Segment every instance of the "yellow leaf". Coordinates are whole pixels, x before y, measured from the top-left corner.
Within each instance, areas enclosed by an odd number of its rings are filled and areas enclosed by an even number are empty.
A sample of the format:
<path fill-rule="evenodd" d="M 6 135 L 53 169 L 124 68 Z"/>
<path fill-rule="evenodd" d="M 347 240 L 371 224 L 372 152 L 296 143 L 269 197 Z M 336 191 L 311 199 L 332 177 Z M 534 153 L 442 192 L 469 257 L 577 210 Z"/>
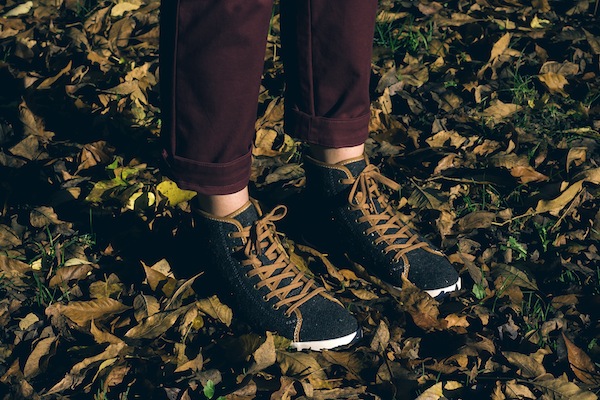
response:
<path fill-rule="evenodd" d="M 168 199 L 170 205 L 173 206 L 183 202 L 188 201 L 195 197 L 197 193 L 193 191 L 185 190 L 179 188 L 176 183 L 168 180 L 166 180 L 157 185 L 157 190 L 164 196 Z"/>
<path fill-rule="evenodd" d="M 540 29 L 544 28 L 551 23 L 549 20 L 545 19 L 539 19 L 536 14 L 532 20 L 530 24 L 530 27 L 534 29 Z"/>

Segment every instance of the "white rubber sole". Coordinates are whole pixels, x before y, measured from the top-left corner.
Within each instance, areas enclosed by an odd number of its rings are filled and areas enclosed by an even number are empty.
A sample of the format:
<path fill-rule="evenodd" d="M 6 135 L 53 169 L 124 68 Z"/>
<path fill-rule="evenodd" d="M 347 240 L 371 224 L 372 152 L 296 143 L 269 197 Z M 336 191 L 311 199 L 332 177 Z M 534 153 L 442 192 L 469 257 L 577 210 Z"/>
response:
<path fill-rule="evenodd" d="M 449 293 L 460 290 L 462 286 L 462 282 L 460 276 L 457 281 L 453 284 L 447 287 L 437 289 L 427 290 L 423 290 L 427 293 L 431 296 L 431 297 L 436 298 L 445 294 L 449 294 Z"/>
<path fill-rule="evenodd" d="M 337 338 L 318 341 L 297 342 L 293 342 L 289 345 L 298 351 L 305 350 L 311 350 L 316 351 L 327 350 L 332 349 L 350 344 L 359 334 L 359 330 L 355 332 L 350 334 L 342 337 Z"/>

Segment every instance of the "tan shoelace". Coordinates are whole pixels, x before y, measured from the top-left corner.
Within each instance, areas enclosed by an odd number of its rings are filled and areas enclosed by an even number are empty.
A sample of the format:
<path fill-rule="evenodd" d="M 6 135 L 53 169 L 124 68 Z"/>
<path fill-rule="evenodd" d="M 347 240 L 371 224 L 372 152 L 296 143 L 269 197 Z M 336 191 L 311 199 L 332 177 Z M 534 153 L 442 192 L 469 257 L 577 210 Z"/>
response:
<path fill-rule="evenodd" d="M 243 250 L 246 259 L 241 261 L 242 265 L 254 267 L 247 273 L 247 277 L 259 276 L 260 281 L 254 286 L 258 289 L 267 286 L 271 292 L 263 297 L 266 302 L 275 297 L 280 300 L 272 307 L 278 309 L 286 304 L 288 308 L 284 313 L 289 316 L 293 311 L 313 297 L 326 290 L 316 285 L 313 279 L 307 278 L 290 260 L 278 237 L 280 235 L 275 228 L 275 222 L 281 220 L 287 212 L 287 208 L 283 206 L 277 206 L 269 213 L 263 216 L 250 226 L 246 227 L 240 232 L 234 232 L 230 236 L 243 239 L 244 245 L 239 247 L 236 251 Z M 272 263 L 268 265 L 264 265 L 258 256 L 263 255 Z M 289 284 L 281 286 L 283 279 L 292 278 Z M 290 295 L 296 288 L 303 288 L 297 295 Z"/>
<path fill-rule="evenodd" d="M 421 241 L 417 235 L 410 231 L 409 227 L 400 220 L 398 213 L 393 210 L 386 197 L 380 192 L 378 182 L 394 190 L 400 190 L 399 184 L 381 174 L 378 168 L 370 163 L 356 178 L 343 179 L 341 183 L 353 185 L 348 196 L 349 203 L 353 209 L 363 211 L 363 216 L 358 219 L 358 223 L 369 222 L 371 226 L 364 233 L 368 235 L 377 232 L 380 236 L 374 240 L 376 245 L 382 242 L 388 243 L 383 252 L 398 251 L 394 256 L 395 261 L 402 259 L 406 267 L 410 265 L 407 256 L 408 252 L 420 248 L 435 254 L 440 253 L 430 247 L 428 243 Z M 378 212 L 375 203 L 375 198 L 379 204 L 383 212 Z M 405 243 L 395 243 L 397 239 L 406 239 Z M 397 229 L 395 233 L 387 234 L 388 229 Z M 408 276 L 408 268 L 404 269 L 403 275 Z"/>

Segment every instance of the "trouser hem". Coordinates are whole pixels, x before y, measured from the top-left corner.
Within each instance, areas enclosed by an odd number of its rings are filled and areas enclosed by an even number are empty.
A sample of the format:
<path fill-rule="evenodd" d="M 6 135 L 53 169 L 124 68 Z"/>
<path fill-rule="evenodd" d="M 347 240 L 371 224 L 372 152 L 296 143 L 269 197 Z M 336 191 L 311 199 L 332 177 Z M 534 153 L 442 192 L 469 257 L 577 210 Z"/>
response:
<path fill-rule="evenodd" d="M 252 154 L 249 152 L 243 156 L 227 163 L 210 163 L 200 162 L 176 156 L 171 156 L 165 151 L 163 156 L 168 165 L 173 178 L 180 188 L 195 191 L 200 194 L 207 195 L 223 195 L 238 192 L 248 185 L 251 171 Z"/>
<path fill-rule="evenodd" d="M 364 143 L 368 137 L 369 133 L 368 129 L 370 118 L 370 113 L 354 118 L 337 119 L 324 117 L 312 116 L 295 109 L 286 109 L 285 116 L 285 128 L 291 135 L 308 143 L 333 148 L 350 147 L 360 145 Z"/>

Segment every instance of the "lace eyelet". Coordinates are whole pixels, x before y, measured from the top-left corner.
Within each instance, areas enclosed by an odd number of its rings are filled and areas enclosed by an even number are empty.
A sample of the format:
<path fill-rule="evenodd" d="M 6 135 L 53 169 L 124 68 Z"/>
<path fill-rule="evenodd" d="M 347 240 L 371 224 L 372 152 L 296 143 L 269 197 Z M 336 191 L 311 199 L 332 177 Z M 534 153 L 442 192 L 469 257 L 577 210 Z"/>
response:
<path fill-rule="evenodd" d="M 255 284 L 254 283 L 253 287 L 255 290 L 259 290 L 259 287 Z"/>
<path fill-rule="evenodd" d="M 228 232 L 227 235 L 228 238 L 233 238 L 233 232 Z"/>
<path fill-rule="evenodd" d="M 274 304 L 273 306 L 272 304 L 272 309 L 276 310 L 276 311 L 280 309 L 280 307 L 279 307 Z"/>
<path fill-rule="evenodd" d="M 266 295 L 262 297 L 263 301 L 267 302 L 270 300 L 266 298 Z"/>

